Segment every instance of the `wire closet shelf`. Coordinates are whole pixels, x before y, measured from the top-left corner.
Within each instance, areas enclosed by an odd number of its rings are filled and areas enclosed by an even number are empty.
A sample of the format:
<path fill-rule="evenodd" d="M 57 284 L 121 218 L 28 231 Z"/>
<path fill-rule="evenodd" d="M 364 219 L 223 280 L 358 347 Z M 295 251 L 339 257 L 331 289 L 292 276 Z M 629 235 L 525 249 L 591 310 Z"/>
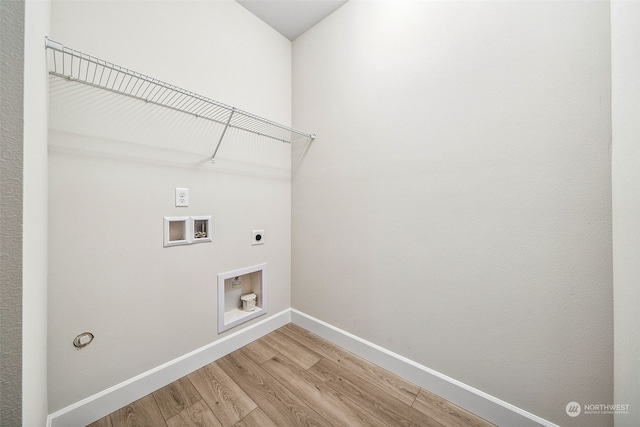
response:
<path fill-rule="evenodd" d="M 308 133 L 283 125 L 151 77 L 67 47 L 58 42 L 45 37 L 45 47 L 48 52 L 48 60 L 49 74 L 119 94 L 217 123 L 224 127 L 211 158 L 214 162 L 218 150 L 228 128 L 234 128 L 286 143 L 290 143 L 302 137 L 310 142 L 316 138 L 315 134 Z"/>

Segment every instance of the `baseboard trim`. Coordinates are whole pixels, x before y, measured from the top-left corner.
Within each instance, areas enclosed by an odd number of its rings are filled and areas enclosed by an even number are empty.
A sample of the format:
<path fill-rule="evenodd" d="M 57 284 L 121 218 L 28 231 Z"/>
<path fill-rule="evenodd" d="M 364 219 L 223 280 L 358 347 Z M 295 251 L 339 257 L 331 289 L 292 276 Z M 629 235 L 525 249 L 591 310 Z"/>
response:
<path fill-rule="evenodd" d="M 554 424 L 522 409 L 422 365 L 318 319 L 292 308 L 273 315 L 216 341 L 62 409 L 47 416 L 47 427 L 85 426 L 146 395 L 234 351 L 291 322 L 439 396 L 477 415 L 498 426 L 543 427 L 559 427 Z"/>
<path fill-rule="evenodd" d="M 47 417 L 47 427 L 85 426 L 146 395 L 240 348 L 285 325 L 291 321 L 291 309 L 286 309 L 216 341 L 105 390 L 53 413 Z"/>
<path fill-rule="evenodd" d="M 558 427 L 557 425 L 488 394 L 390 351 L 295 309 L 291 309 L 291 322 L 363 358 L 469 411 L 498 426 L 543 427 Z"/>

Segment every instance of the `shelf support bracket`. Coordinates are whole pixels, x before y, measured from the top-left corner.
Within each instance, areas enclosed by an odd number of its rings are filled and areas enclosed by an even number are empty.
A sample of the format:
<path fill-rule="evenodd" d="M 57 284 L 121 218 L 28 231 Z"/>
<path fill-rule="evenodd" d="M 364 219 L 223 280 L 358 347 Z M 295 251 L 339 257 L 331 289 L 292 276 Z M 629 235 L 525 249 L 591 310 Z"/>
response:
<path fill-rule="evenodd" d="M 232 118 L 236 110 L 236 108 L 232 108 L 231 112 L 220 137 L 213 154 L 211 159 L 211 163 L 215 163 L 215 158 L 220 146 L 223 139 L 229 127 Z"/>

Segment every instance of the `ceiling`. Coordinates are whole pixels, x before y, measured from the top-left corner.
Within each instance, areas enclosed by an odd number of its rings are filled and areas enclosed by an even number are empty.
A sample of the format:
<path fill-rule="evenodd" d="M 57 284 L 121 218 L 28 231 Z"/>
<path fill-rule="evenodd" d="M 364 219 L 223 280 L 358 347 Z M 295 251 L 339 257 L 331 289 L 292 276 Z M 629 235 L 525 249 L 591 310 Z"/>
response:
<path fill-rule="evenodd" d="M 291 41 L 292 41 L 332 13 L 349 0 L 235 0 L 240 4 Z"/>

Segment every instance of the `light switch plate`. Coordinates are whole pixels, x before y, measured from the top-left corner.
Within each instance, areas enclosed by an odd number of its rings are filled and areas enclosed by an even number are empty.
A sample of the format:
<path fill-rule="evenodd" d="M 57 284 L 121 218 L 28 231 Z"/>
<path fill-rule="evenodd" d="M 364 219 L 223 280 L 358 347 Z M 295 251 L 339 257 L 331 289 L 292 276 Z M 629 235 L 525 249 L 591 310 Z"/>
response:
<path fill-rule="evenodd" d="M 189 205 L 189 199 L 188 188 L 176 188 L 175 191 L 175 206 L 178 207 L 185 207 Z"/>

